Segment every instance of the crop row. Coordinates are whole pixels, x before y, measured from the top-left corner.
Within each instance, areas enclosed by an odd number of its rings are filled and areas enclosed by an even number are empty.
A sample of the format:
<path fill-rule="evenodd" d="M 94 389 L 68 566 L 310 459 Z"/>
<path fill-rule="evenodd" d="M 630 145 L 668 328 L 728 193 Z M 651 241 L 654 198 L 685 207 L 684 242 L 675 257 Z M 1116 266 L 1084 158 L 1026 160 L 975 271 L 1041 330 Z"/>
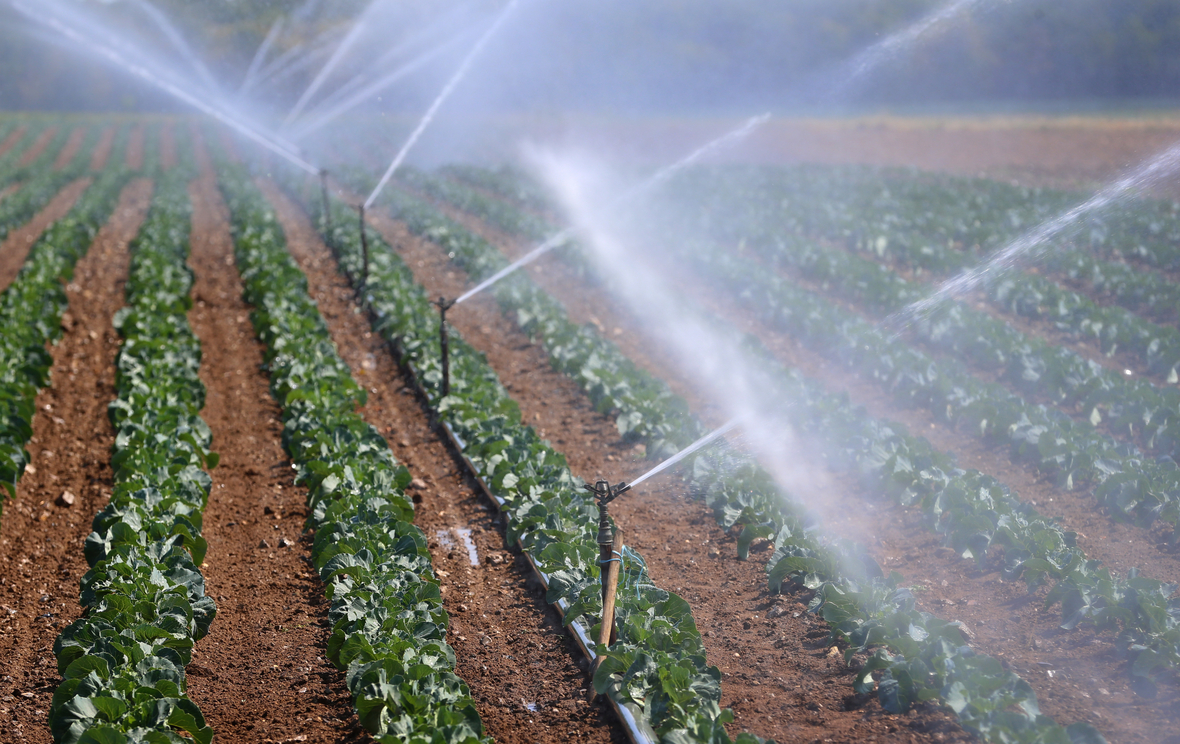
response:
<path fill-rule="evenodd" d="M 522 422 L 519 409 L 483 356 L 456 336 L 452 341 L 450 357 L 451 390 L 447 397 L 441 395 L 441 363 L 438 347 L 439 321 L 422 287 L 390 246 L 377 236 L 371 236 L 368 280 L 364 298 L 373 315 L 375 330 L 394 345 L 403 363 L 412 367 L 434 411 L 455 437 L 476 474 L 498 500 L 505 515 L 509 542 L 519 544 L 548 581 L 547 601 L 563 605 L 566 624 L 579 623 L 584 637 L 596 636 L 601 621 L 596 506 L 566 465 L 565 458 Z M 618 642 L 592 651 L 604 658 L 593 681 L 595 689 L 628 710 L 640 725 L 659 736 L 681 740 L 730 741 L 722 725 L 733 719 L 730 711 L 720 709 L 720 672 L 706 663 L 704 646 L 686 601 L 645 581 L 634 581 L 635 590 L 621 593 L 616 610 Z M 326 241 L 336 254 L 342 271 L 359 287 L 362 280 L 363 257 L 359 230 L 347 207 L 335 201 Z M 635 580 L 642 574 L 642 559 L 632 553 L 624 562 L 624 572 Z M 756 738 L 743 734 L 737 740 L 751 742 Z"/>
<path fill-rule="evenodd" d="M 132 246 L 125 307 L 116 314 L 115 325 L 124 339 L 117 361 L 116 398 L 108 407 L 116 433 L 112 459 L 115 484 L 108 504 L 96 515 L 84 552 L 90 568 L 81 581 L 81 601 L 86 613 L 63 631 L 53 646 L 63 681 L 55 693 L 48 718 L 56 742 L 210 742 L 213 735 L 198 707 L 185 695 L 185 672 L 194 643 L 205 635 L 217 611 L 198 568 L 208 547 L 200 532 L 211 480 L 204 468 L 216 467 L 218 456 L 210 451 L 211 432 L 199 416 L 206 392 L 199 378 L 200 346 L 187 322 L 192 276 L 187 266 L 189 211 L 186 174 L 175 171 L 160 182 L 148 215 Z"/>
<path fill-rule="evenodd" d="M 815 592 L 811 608 L 832 622 L 832 638 L 848 642 L 847 658 L 881 644 L 894 652 L 879 650 L 857 677 L 857 692 L 876 690 L 883 705 L 891 711 L 905 710 L 913 702 L 953 694 L 964 725 L 993 740 L 1015 731 L 1049 740 L 1065 732 L 1053 722 L 1031 715 L 1019 721 L 1003 712 L 1016 700 L 1034 712 L 1036 698 L 1028 686 L 988 657 L 978 656 L 965 645 L 956 625 L 917 611 L 911 594 L 898 586 L 899 576 L 886 578 L 861 546 L 842 541 L 826 543 L 777 492 L 769 476 L 748 458 L 727 450 L 698 456 L 691 466 L 697 490 L 704 493 L 723 527 L 744 522 L 742 558 L 752 536 L 773 536 L 776 550 L 767 567 L 772 591 L 791 583 Z M 495 248 L 436 213 L 430 206 L 405 195 L 391 194 L 396 216 L 436 243 L 476 280 L 499 269 L 507 261 Z M 560 306 L 519 273 L 496 286 L 497 297 L 508 312 L 514 312 L 524 328 L 549 348 L 564 349 L 549 333 L 556 331 L 558 340 L 569 336 L 571 325 Z M 619 350 L 587 329 L 580 329 L 582 344 L 592 347 L 591 357 L 622 358 Z M 684 420 L 686 403 L 669 394 L 648 409 L 658 413 L 662 403 Z M 816 387 L 784 374 L 785 384 L 808 387 L 813 417 L 820 404 Z M 592 382 L 594 375 L 572 374 L 602 404 L 610 402 Z M 866 443 L 862 416 L 859 440 L 849 442 L 844 452 L 860 452 Z M 886 463 L 880 461 L 874 474 L 870 465 L 863 468 L 865 477 L 881 481 Z M 883 426 L 877 439 L 898 439 Z M 817 422 L 816 431 L 830 433 L 830 422 Z M 911 628 L 922 628 L 927 635 L 917 642 Z M 939 672 L 954 665 L 958 659 L 958 673 L 947 675 Z M 559 354 L 551 358 L 560 368 L 567 358 Z M 901 459 L 897 441 L 885 441 Z M 840 399 L 823 396 L 829 408 Z M 873 671 L 881 671 L 879 684 L 872 678 Z M 845 402 L 845 415 L 852 412 Z"/>
<path fill-rule="evenodd" d="M 38 172 L 30 165 L 20 166 L 21 161 L 46 127 L 46 123 L 42 122 L 30 123 L 26 124 L 22 135 L 15 143 L 0 159 L 0 189 L 15 184 L 28 177 L 30 173 Z M 7 122 L 0 137 L 0 141 L 4 140 L 18 128 L 19 124 L 15 122 Z M 49 164 L 43 160 L 51 153 L 55 153 L 51 142 L 45 153 L 37 158 L 38 164 L 44 167 Z M 59 138 L 58 146 L 64 145 L 64 139 Z"/>
<path fill-rule="evenodd" d="M 1011 495 L 1003 485 L 977 472 L 955 469 L 949 456 L 936 451 L 924 440 L 904 436 L 894 424 L 873 421 L 842 398 L 823 393 L 820 386 L 777 368 L 772 376 L 779 381 L 778 399 L 793 402 L 785 417 L 826 442 L 829 462 L 875 481 L 873 485 L 905 505 L 917 505 L 930 522 L 963 557 L 984 560 L 993 546 L 1001 550 L 1007 579 L 1024 578 L 1030 589 L 1053 582 L 1046 606 L 1062 603 L 1063 625 L 1071 628 L 1084 621 L 1102 628 L 1122 628 L 1119 645 L 1132 653 L 1137 684 L 1146 691 L 1159 666 L 1172 667 L 1178 662 L 1176 604 L 1168 600 L 1176 587 L 1133 575 L 1124 580 L 1113 577 L 1076 547 L 1074 534 L 1065 532 Z M 822 320 L 841 311 L 832 304 L 787 285 L 756 268 L 715 250 L 706 273 L 729 281 L 735 294 L 756 311 L 778 320 L 789 319 L 830 330 L 838 326 Z M 836 341 L 837 351 L 856 350 L 869 332 L 861 320 L 859 336 Z M 846 280 L 855 287 L 872 285 L 836 270 L 824 281 Z M 464 252 L 453 240 L 444 246 L 457 260 Z M 763 368 L 777 367 L 764 351 L 759 354 Z M 879 361 L 878 375 L 894 365 L 888 357 Z M 882 349 L 879 343 L 862 351 L 868 358 Z M 770 561 L 771 582 L 783 568 Z M 813 342 L 826 336 L 818 330 L 810 336 Z"/>
<path fill-rule="evenodd" d="M 308 293 L 307 279 L 288 253 L 284 235 L 274 213 L 242 168 L 219 162 L 219 181 L 229 207 L 237 260 L 256 333 L 265 344 L 271 391 L 283 409 L 283 442 L 297 469 L 297 479 L 309 487 L 309 527 L 315 530 L 311 559 L 327 588 L 332 629 L 326 657 L 345 673 L 361 724 L 380 741 L 484 742 L 483 728 L 466 684 L 453 673 L 456 656 L 446 641 L 448 620 L 423 533 L 412 524 L 414 507 L 404 491 L 412 476 L 396 462 L 384 438 L 355 411 L 366 399 L 331 340 L 327 326 Z"/>
<path fill-rule="evenodd" d="M 93 128 L 88 131 L 82 147 L 66 167 L 56 170 L 51 167 L 52 157 L 41 167 L 31 173 L 29 179 L 16 191 L 0 201 L 0 240 L 6 237 L 9 232 L 33 217 L 42 208 L 67 184 L 85 174 L 90 160 L 90 152 L 96 143 L 98 135 L 97 129 Z M 62 137 L 65 133 L 59 133 L 58 138 Z"/>
<path fill-rule="evenodd" d="M 66 217 L 52 224 L 33 245 L 17 277 L 0 295 L 0 455 L 0 483 L 11 497 L 15 497 L 17 483 L 29 461 L 24 446 L 31 436 L 35 397 L 39 389 L 48 383 L 52 359 L 45 345 L 61 336 L 60 320 L 68 304 L 65 287 L 79 258 L 86 253 L 101 226 L 113 210 L 122 188 L 131 176 L 123 167 L 107 168 L 87 190 Z"/>

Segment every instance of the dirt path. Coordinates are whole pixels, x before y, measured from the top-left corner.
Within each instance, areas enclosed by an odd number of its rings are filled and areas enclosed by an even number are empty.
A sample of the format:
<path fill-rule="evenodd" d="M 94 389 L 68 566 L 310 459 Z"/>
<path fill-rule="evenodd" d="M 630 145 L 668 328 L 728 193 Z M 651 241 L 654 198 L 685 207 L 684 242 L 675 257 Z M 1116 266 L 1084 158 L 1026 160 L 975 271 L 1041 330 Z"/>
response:
<path fill-rule="evenodd" d="M 8 135 L 0 144 L 0 156 L 5 155 L 17 145 L 25 135 L 27 128 L 23 126 L 19 126 Z"/>
<path fill-rule="evenodd" d="M 1168 724 L 1171 709 L 1180 699 L 1171 687 L 1155 702 L 1138 698 L 1129 688 L 1124 666 L 1113 651 L 1111 635 L 1100 637 L 1088 631 L 1072 633 L 1059 630 L 1056 612 L 1039 613 L 1039 599 L 1020 584 L 1004 583 L 998 565 L 980 569 L 945 549 L 915 514 L 883 501 L 862 498 L 863 488 L 847 476 L 832 474 L 812 492 L 794 494 L 823 513 L 828 531 L 863 542 L 886 570 L 899 569 L 909 582 L 923 588 L 918 601 L 925 611 L 965 622 L 972 631 L 974 647 L 1008 662 L 1037 689 L 1044 711 L 1064 722 L 1087 720 L 1118 741 L 1149 741 L 1157 728 Z M 923 410 L 900 408 L 873 384 L 830 364 L 724 299 L 724 295 L 678 275 L 675 286 L 734 324 L 739 331 L 759 336 L 784 364 L 800 369 L 813 379 L 824 379 L 829 389 L 848 392 L 854 404 L 865 406 L 871 415 L 904 423 L 910 431 L 924 434 L 939 446 L 958 453 L 960 464 L 994 474 L 1037 505 L 1040 511 L 1060 518 L 1086 535 L 1081 542 L 1090 555 L 1124 571 L 1131 566 L 1152 567 L 1165 580 L 1180 580 L 1180 567 L 1173 552 L 1161 552 L 1141 529 L 1115 524 L 1095 510 L 1088 494 L 1063 492 L 1010 462 L 1007 456 L 937 422 Z M 596 290 L 558 261 L 550 260 L 529 268 L 534 280 L 563 302 L 574 320 L 626 331 L 615 335 L 615 341 L 633 340 L 637 335 L 634 319 L 604 309 Z M 478 219 L 463 216 L 463 221 L 513 257 L 528 247 L 482 225 Z M 669 377 L 664 362 L 651 356 L 651 344 L 632 358 L 658 377 Z M 690 400 L 703 397 L 694 389 Z"/>
<path fill-rule="evenodd" d="M 135 124 L 131 130 L 128 140 L 126 152 L 126 166 L 134 171 L 143 168 L 146 131 L 144 124 Z"/>
<path fill-rule="evenodd" d="M 189 695 L 197 702 L 221 742 L 295 741 L 318 742 L 368 741 L 357 722 L 343 676 L 323 658 L 330 629 L 326 624 L 327 606 L 318 577 L 309 564 L 309 543 L 300 536 L 306 515 L 305 489 L 293 487 L 291 466 L 282 449 L 280 413 L 268 390 L 268 380 L 262 372 L 262 347 L 253 334 L 233 259 L 227 212 L 207 164 L 191 190 L 194 207 L 190 264 L 196 272 L 195 305 L 188 318 L 203 346 L 201 376 L 209 392 L 202 416 L 213 431 L 214 448 L 222 455 L 205 514 L 203 533 L 210 543 L 204 573 L 208 594 L 216 600 L 219 612 L 208 636 L 197 644 L 189 670 Z"/>
<path fill-rule="evenodd" d="M 161 125 L 159 137 L 160 157 L 161 166 L 166 169 L 174 167 L 177 163 L 177 154 L 175 134 L 176 121 L 167 121 Z"/>
<path fill-rule="evenodd" d="M 89 127 L 85 126 L 77 126 L 72 131 L 69 137 L 54 161 L 53 167 L 56 171 L 64 168 L 71 162 L 81 149 L 86 134 Z"/>
<path fill-rule="evenodd" d="M 277 212 L 293 254 L 308 277 L 311 289 L 342 356 L 371 394 L 363 413 L 391 442 L 396 455 L 421 482 L 414 499 L 420 503 L 414 521 L 429 537 L 432 560 L 444 592 L 444 604 L 452 619 L 447 642 L 454 647 L 458 661 L 456 672 L 467 681 L 489 734 L 502 744 L 571 739 L 581 742 L 626 741 L 611 712 L 586 704 L 587 680 L 577 646 L 562 629 L 560 617 L 545 601 L 524 557 L 507 550 L 499 523 L 480 496 L 478 488 L 429 423 L 429 414 L 410 389 L 381 338 L 371 333 L 363 315 L 354 314 L 353 294 L 305 214 L 270 182 L 260 183 Z M 479 565 L 472 567 L 458 530 L 469 529 L 480 558 Z"/>
<path fill-rule="evenodd" d="M 151 182 L 139 179 L 125 188 L 112 220 L 100 232 L 89 253 L 77 265 L 73 282 L 67 286 L 70 307 L 62 323 L 66 333 L 53 348 L 52 384 L 37 396 L 33 438 L 28 447 L 33 463 L 19 483 L 17 499 L 5 505 L 0 528 L 0 740 L 15 742 L 50 742 L 46 717 L 54 690 L 60 681 L 51 647 L 60 631 L 80 615 L 79 580 L 87 569 L 82 547 L 95 514 L 104 506 L 113 484 L 109 458 L 113 437 L 106 406 L 114 397 L 114 364 L 119 340 L 110 320 L 122 303 L 128 265 L 127 244 L 137 232 L 150 200 Z M 57 500 L 67 491 L 77 499 L 72 506 L 59 506 Z"/>
<path fill-rule="evenodd" d="M 42 154 L 52 141 L 57 132 L 57 127 L 50 127 L 43 131 L 41 134 L 25 152 L 18 162 L 18 166 L 26 166 L 33 162 L 36 158 Z"/>
<path fill-rule="evenodd" d="M 93 172 L 101 171 L 105 166 L 111 152 L 117 131 L 117 127 L 112 125 L 105 128 L 100 137 L 93 152 L 90 164 L 90 170 Z"/>
<path fill-rule="evenodd" d="M 69 184 L 51 200 L 49 204 L 28 222 L 9 233 L 0 247 L 0 291 L 5 290 L 18 274 L 32 246 L 50 224 L 64 217 L 74 205 L 91 182 L 90 178 L 83 178 Z"/>
<path fill-rule="evenodd" d="M 708 660 L 723 671 L 723 706 L 733 706 L 736 718 L 729 728 L 733 734 L 745 730 L 781 741 L 862 741 L 873 736 L 920 741 L 952 741 L 966 738 L 949 713 L 925 705 L 900 718 L 887 715 L 876 702 L 849 695 L 853 673 L 827 651 L 826 627 L 789 598 L 770 599 L 761 561 L 737 562 L 733 539 L 723 532 L 699 503 L 687 502 L 678 488 L 652 486 L 619 503 L 616 516 L 636 546 L 641 548 L 656 584 L 685 596 L 704 635 Z M 534 345 L 503 315 L 490 297 L 482 296 L 465 303 L 448 315 L 464 338 L 484 353 L 521 408 L 524 418 L 566 455 L 574 472 L 584 478 L 632 479 L 646 470 L 650 464 L 635 460 L 631 447 L 620 442 L 613 421 L 596 412 L 574 383 L 551 368 L 544 350 Z M 395 247 L 432 295 L 457 296 L 468 282 L 439 249 L 412 236 L 403 225 L 376 213 L 371 222 Z M 765 612 L 782 602 L 785 610 L 772 619 Z"/>

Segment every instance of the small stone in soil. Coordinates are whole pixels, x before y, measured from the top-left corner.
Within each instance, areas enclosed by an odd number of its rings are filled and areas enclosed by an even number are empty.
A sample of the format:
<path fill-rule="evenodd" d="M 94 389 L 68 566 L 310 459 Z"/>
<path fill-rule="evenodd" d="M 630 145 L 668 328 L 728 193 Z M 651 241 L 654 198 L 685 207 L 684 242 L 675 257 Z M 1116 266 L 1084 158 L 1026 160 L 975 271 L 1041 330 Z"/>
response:
<path fill-rule="evenodd" d="M 281 537 L 278 542 L 278 547 L 287 547 L 292 544 L 287 538 Z"/>
<path fill-rule="evenodd" d="M 261 548 L 269 548 L 270 546 L 267 540 L 263 539 L 264 540 L 261 540 L 258 547 Z"/>
<path fill-rule="evenodd" d="M 419 478 L 412 478 L 410 485 L 411 487 L 417 489 L 424 489 L 427 487 L 425 482 Z"/>
<path fill-rule="evenodd" d="M 64 491 L 61 495 L 60 494 L 54 502 L 59 506 L 68 508 L 76 503 L 76 496 L 69 491 Z"/>

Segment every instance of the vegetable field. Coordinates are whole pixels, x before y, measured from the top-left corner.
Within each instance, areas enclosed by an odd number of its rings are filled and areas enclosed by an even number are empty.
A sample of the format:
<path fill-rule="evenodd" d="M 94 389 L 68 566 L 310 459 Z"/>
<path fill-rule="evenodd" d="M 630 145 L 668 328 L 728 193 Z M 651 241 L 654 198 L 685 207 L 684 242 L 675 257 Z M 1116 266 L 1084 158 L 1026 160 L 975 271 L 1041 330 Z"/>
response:
<path fill-rule="evenodd" d="M 447 313 L 448 356 L 442 356 L 437 298 L 455 298 L 566 226 L 561 200 L 521 169 L 461 164 L 401 171 L 360 220 L 356 209 L 381 172 L 344 168 L 327 183 L 286 168 L 203 120 L 2 115 L 0 133 L 0 740 L 18 742 L 708 742 L 1180 742 L 1180 202 L 1149 192 L 1094 213 L 1052 242 L 1036 264 L 998 274 L 899 332 L 879 322 L 1086 196 L 1030 178 L 997 179 L 873 164 L 697 165 L 672 175 L 632 218 L 689 313 L 742 347 L 764 384 L 763 407 L 790 425 L 817 478 L 785 490 L 744 436 L 727 436 L 625 494 L 610 509 L 622 539 L 614 633 L 604 646 L 597 510 L 587 483 L 631 481 L 725 422 L 724 406 L 679 365 L 673 348 L 609 295 L 614 278 L 597 267 L 592 239 L 577 237 Z"/>

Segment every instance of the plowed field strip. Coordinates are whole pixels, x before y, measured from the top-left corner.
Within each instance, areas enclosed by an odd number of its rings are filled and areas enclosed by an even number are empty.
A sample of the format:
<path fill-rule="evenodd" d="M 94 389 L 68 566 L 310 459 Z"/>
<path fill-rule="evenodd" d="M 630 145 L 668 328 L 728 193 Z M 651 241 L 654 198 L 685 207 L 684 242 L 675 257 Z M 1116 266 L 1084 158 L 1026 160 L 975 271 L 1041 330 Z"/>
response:
<path fill-rule="evenodd" d="M 221 742 L 284 741 L 303 735 L 307 742 L 367 741 L 359 727 L 342 674 L 323 658 L 330 629 L 326 625 L 327 606 L 319 579 L 307 563 L 308 543 L 300 537 L 306 515 L 306 492 L 292 485 L 292 469 L 281 446 L 279 413 L 262 370 L 262 349 L 252 330 L 234 262 L 227 212 L 206 161 L 200 179 L 191 190 L 194 206 L 190 264 L 195 271 L 194 302 L 188 318 L 203 347 L 201 377 L 207 388 L 207 403 L 201 414 L 210 427 L 222 462 L 213 472 L 214 484 L 205 513 L 203 534 L 210 543 L 204 573 L 207 591 L 218 603 L 218 614 L 207 637 L 197 644 L 188 672 L 190 698 L 197 702 Z"/>
<path fill-rule="evenodd" d="M 126 163 L 128 167 L 134 170 L 138 170 L 142 168 L 144 160 L 145 139 L 146 135 L 144 124 L 136 124 L 131 131 L 128 140 L 126 154 Z"/>
<path fill-rule="evenodd" d="M 11 231 L 0 246 L 0 292 L 9 286 L 18 274 L 32 246 L 50 224 L 64 217 L 74 205 L 90 182 L 91 178 L 82 178 L 71 183 L 64 188 L 31 220 L 19 228 Z"/>
<path fill-rule="evenodd" d="M 7 153 L 20 142 L 25 135 L 27 127 L 21 126 L 11 132 L 0 144 L 0 156 Z"/>
<path fill-rule="evenodd" d="M 24 153 L 18 163 L 21 166 L 26 166 L 33 162 L 50 144 L 57 132 L 57 127 L 49 127 L 43 131 Z"/>
<path fill-rule="evenodd" d="M 894 721 L 874 701 L 850 700 L 852 674 L 839 657 L 828 656 L 825 624 L 803 611 L 803 606 L 786 597 L 771 599 L 760 562 L 736 562 L 731 538 L 722 531 L 700 505 L 686 501 L 676 486 L 651 486 L 616 502 L 611 509 L 625 531 L 625 539 L 643 549 L 654 582 L 680 594 L 691 603 L 694 617 L 705 638 L 708 661 L 722 670 L 722 705 L 734 708 L 735 721 L 728 727 L 732 735 L 744 730 L 781 741 L 813 740 L 862 741 L 873 736 L 887 737 L 901 723 L 917 741 L 965 740 L 965 735 L 947 712 L 925 705 Z M 600 476 L 616 480 L 633 478 L 647 469 L 648 463 L 634 461 L 631 448 L 620 441 L 612 420 L 594 411 L 588 400 L 571 380 L 551 369 L 544 350 L 534 345 L 503 315 L 487 295 L 458 306 L 447 316 L 467 341 L 483 352 L 522 410 L 524 418 L 565 453 L 575 473 L 592 481 Z M 376 213 L 372 223 L 398 251 L 432 295 L 457 296 L 467 285 L 467 279 L 438 248 L 412 236 L 403 225 Z M 780 604 L 785 610 L 775 618 L 766 617 L 766 611 Z"/>
<path fill-rule="evenodd" d="M 112 150 L 113 145 L 117 130 L 117 126 L 108 126 L 103 131 L 95 147 L 90 164 L 90 171 L 98 171 L 104 168 Z"/>
<path fill-rule="evenodd" d="M 67 166 L 79 151 L 83 143 L 84 138 L 89 127 L 85 126 L 77 126 L 71 132 L 69 137 L 54 161 L 53 168 L 59 170 Z"/>
<path fill-rule="evenodd" d="M 1166 702 L 1143 700 L 1129 688 L 1129 677 L 1111 646 L 1112 636 L 1097 637 L 1091 631 L 1068 632 L 1059 630 L 1057 610 L 1039 613 L 1040 597 L 1029 594 L 1022 584 L 1003 582 L 999 565 L 980 569 L 943 548 L 917 515 L 885 501 L 859 497 L 863 490 L 851 477 L 832 473 L 832 480 L 810 494 L 798 494 L 823 514 L 828 532 L 861 541 L 886 570 L 899 569 L 908 583 L 920 587 L 918 603 L 927 612 L 964 621 L 973 635 L 973 646 L 1007 662 L 1036 688 L 1044 712 L 1064 723 L 1086 720 L 1117 741 L 1149 741 L 1157 726 L 1168 725 L 1177 699 L 1175 688 L 1165 692 Z M 829 383 L 832 390 L 847 391 L 854 403 L 865 406 L 871 415 L 904 423 L 911 431 L 924 434 L 938 446 L 960 453 L 962 465 L 991 473 L 1034 501 L 1043 513 L 1057 505 L 1062 517 L 1088 519 L 1084 547 L 1111 565 L 1110 552 L 1125 563 L 1129 557 L 1149 559 L 1128 564 L 1156 568 L 1164 554 L 1177 570 L 1173 556 L 1152 548 L 1141 529 L 1113 523 L 1095 512 L 1085 496 L 1063 492 L 1033 477 L 978 441 L 936 423 L 924 410 L 900 408 L 874 385 L 830 364 L 752 317 L 724 297 L 685 276 L 676 276 L 676 286 L 739 329 L 761 338 L 781 362 Z M 602 308 L 595 292 L 557 260 L 531 270 L 532 278 L 562 300 L 575 319 Z M 480 233 L 513 257 L 523 247 L 491 229 Z M 609 317 L 598 322 L 620 323 L 626 331 L 615 338 L 634 336 L 628 317 Z M 659 377 L 666 372 L 650 359 L 635 359 Z M 479 219 L 466 217 L 467 227 L 481 226 Z M 1128 706 L 1136 711 L 1134 717 L 1124 716 Z M 1136 541 L 1141 544 L 1138 553 L 1130 551 Z"/>
<path fill-rule="evenodd" d="M 161 125 L 159 145 L 160 149 L 160 162 L 162 167 L 166 169 L 174 167 L 177 163 L 177 155 L 175 129 L 177 122 L 173 121 L 167 121 Z"/>
<path fill-rule="evenodd" d="M 270 182 L 258 184 L 275 207 L 292 253 L 309 278 L 309 286 L 341 355 L 370 394 L 363 413 L 391 442 L 396 457 L 418 478 L 415 499 L 419 504 L 414 521 L 426 534 L 451 623 L 448 642 L 456 650 L 456 673 L 469 684 L 487 732 L 502 744 L 570 739 L 582 742 L 626 741 L 613 716 L 601 706 L 590 707 L 586 701 L 587 679 L 576 644 L 562 631 L 560 616 L 543 601 L 543 592 L 533 579 L 526 559 L 507 550 L 498 522 L 480 497 L 477 486 L 431 426 L 428 413 L 410 389 L 380 336 L 371 333 L 364 315 L 354 313 L 354 295 L 305 214 Z M 463 530 L 469 530 L 479 558 L 474 566 L 464 546 Z"/>
<path fill-rule="evenodd" d="M 50 742 L 46 716 L 54 689 L 60 680 L 51 648 L 60 630 L 79 616 L 78 581 L 88 568 L 81 549 L 95 513 L 104 506 L 112 485 L 109 452 L 114 439 L 106 409 L 114 394 L 114 362 L 119 338 L 112 325 L 112 316 L 123 305 L 123 288 L 128 268 L 127 244 L 137 232 L 150 202 L 151 182 L 139 179 L 125 189 L 110 223 L 101 230 L 88 254 L 78 262 L 73 282 L 68 286 L 69 310 L 63 318 L 64 336 L 53 349 L 52 384 L 37 396 L 34 435 L 28 447 L 33 463 L 19 483 L 17 499 L 6 506 L 0 525 L 0 670 L 0 707 L 9 711 L 0 717 L 0 739 L 7 741 Z"/>

